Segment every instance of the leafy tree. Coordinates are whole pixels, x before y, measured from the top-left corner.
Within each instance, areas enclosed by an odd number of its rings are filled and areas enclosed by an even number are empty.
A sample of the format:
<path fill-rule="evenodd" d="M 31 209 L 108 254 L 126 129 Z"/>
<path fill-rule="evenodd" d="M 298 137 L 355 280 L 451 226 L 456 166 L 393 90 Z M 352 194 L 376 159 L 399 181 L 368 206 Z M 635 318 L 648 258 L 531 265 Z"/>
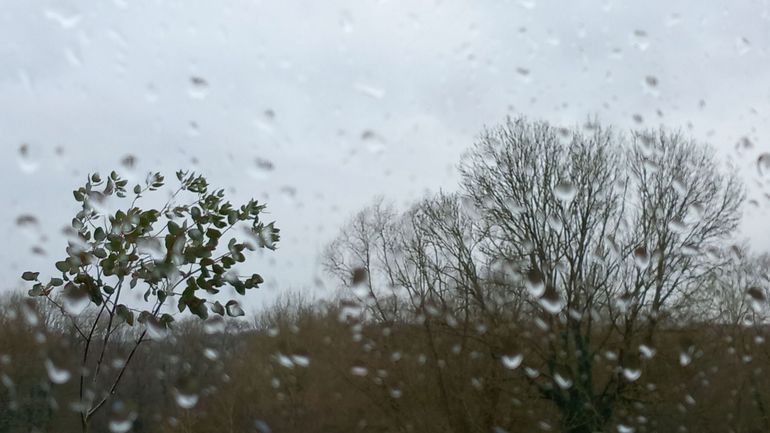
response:
<path fill-rule="evenodd" d="M 71 221 L 71 230 L 65 257 L 54 265 L 61 274 L 43 282 L 37 272 L 25 271 L 21 278 L 34 284 L 28 294 L 37 297 L 44 297 L 57 305 L 69 317 L 83 344 L 79 383 L 79 405 L 82 430 L 86 432 L 93 417 L 115 393 L 130 362 L 142 342 L 162 338 L 174 317 L 162 308 L 173 301 L 181 314 L 186 311 L 205 320 L 210 314 L 234 316 L 244 315 L 238 301 L 230 300 L 223 304 L 212 297 L 229 285 L 241 296 L 265 281 L 259 274 L 244 276 L 237 272 L 237 265 L 246 261 L 246 250 L 253 251 L 260 248 L 275 249 L 280 234 L 273 222 L 265 223 L 260 220 L 266 206 L 253 199 L 238 207 L 225 200 L 224 189 L 213 190 L 203 176 L 183 171 L 175 173 L 180 184 L 161 207 L 144 209 L 138 205 L 141 200 L 164 187 L 164 177 L 159 173 L 151 173 L 143 184 L 137 184 L 128 192 L 128 181 L 113 171 L 105 180 L 97 173 L 89 175 L 86 184 L 73 192 L 74 199 L 83 206 Z M 121 367 L 110 373 L 105 367 L 105 357 L 111 338 L 119 338 L 115 331 L 122 327 L 137 327 L 135 340 Z M 143 301 L 132 301 L 128 296 L 131 291 L 141 291 Z M 93 315 L 80 314 L 91 304 L 99 311 Z M 232 237 L 225 242 L 227 233 L 243 235 L 243 239 Z M 102 379 L 101 393 L 94 392 Z"/>

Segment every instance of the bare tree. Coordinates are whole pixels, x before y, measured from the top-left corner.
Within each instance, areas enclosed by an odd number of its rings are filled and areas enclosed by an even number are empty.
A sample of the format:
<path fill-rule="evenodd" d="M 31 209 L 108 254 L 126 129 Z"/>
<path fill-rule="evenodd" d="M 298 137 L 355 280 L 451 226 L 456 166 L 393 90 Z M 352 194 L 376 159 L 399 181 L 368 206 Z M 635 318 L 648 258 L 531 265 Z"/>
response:
<path fill-rule="evenodd" d="M 365 269 L 371 296 L 376 298 L 375 281 L 384 281 L 403 295 L 396 298 L 423 328 L 437 363 L 440 335 L 453 335 L 463 346 L 479 344 L 501 368 L 488 372 L 486 403 L 492 409 L 505 389 L 501 364 L 514 369 L 513 354 L 525 358 L 524 377 L 542 398 L 553 403 L 560 413 L 562 429 L 571 433 L 602 431 L 611 422 L 631 422 L 618 415 L 645 392 L 640 384 L 645 359 L 654 354 L 656 330 L 664 323 L 671 325 L 704 312 L 712 275 L 727 259 L 717 251 L 736 229 L 744 192 L 735 177 L 722 172 L 709 149 L 666 130 L 634 132 L 627 138 L 592 121 L 582 128 L 565 129 L 519 118 L 485 131 L 460 164 L 462 181 L 460 194 L 440 194 L 422 201 L 399 217 L 390 207 L 384 212 L 380 201 L 356 216 L 327 251 L 327 270 L 348 281 L 357 268 Z M 456 399 L 463 390 L 435 369 L 443 403 L 452 431 L 488 431 L 495 423 L 495 413 L 474 413 Z"/>
<path fill-rule="evenodd" d="M 632 133 L 629 143 L 620 135 L 591 122 L 583 129 L 562 130 L 544 123 L 531 123 L 519 118 L 486 133 L 462 163 L 463 189 L 477 203 L 491 231 L 488 253 L 521 264 L 532 296 L 547 313 L 547 341 L 539 348 L 541 373 L 530 381 L 560 409 L 564 430 L 574 432 L 591 432 L 603 428 L 611 419 L 617 405 L 634 394 L 634 383 L 639 377 L 639 344 L 652 345 L 658 321 L 680 308 L 699 309 L 693 304 L 709 273 L 723 261 L 708 254 L 731 236 L 737 226 L 743 193 L 735 177 L 721 173 L 709 149 L 664 130 Z M 616 364 L 605 362 L 607 352 Z"/>

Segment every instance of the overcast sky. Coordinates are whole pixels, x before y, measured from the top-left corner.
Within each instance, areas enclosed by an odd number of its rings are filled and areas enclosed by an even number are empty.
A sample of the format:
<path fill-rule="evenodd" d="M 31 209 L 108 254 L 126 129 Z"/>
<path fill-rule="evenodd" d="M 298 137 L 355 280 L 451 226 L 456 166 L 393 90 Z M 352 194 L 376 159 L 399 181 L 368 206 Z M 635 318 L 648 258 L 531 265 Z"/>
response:
<path fill-rule="evenodd" d="M 764 1 L 701 2 L 539 1 L 274 1 L 51 1 L 5 0 L 0 11 L 0 180 L 5 198 L 0 215 L 0 288 L 19 288 L 21 270 L 52 270 L 52 263 L 64 256 L 61 229 L 78 209 L 70 194 L 88 172 L 121 169 L 120 161 L 129 154 L 138 160 L 133 177 L 155 169 L 170 174 L 181 167 L 205 173 L 212 184 L 229 188 L 235 202 L 254 197 L 265 200 L 283 235 L 279 250 L 254 264 L 270 283 L 247 303 L 253 306 L 285 289 L 319 289 L 318 252 L 350 215 L 380 193 L 404 204 L 431 190 L 456 188 L 456 164 L 482 127 L 519 113 L 573 126 L 592 114 L 621 128 L 664 125 L 682 129 L 717 148 L 725 161 L 731 160 L 747 178 L 755 204 L 747 207 L 743 234 L 758 248 L 769 246 L 767 184 L 757 175 L 756 158 L 770 149 L 770 80 L 768 3 Z M 20 215 L 36 215 L 39 229 L 16 225 Z M 754 146 L 737 153 L 735 144 L 746 136 Z M 203 79 L 207 85 L 193 86 L 191 76 Z M 26 157 L 19 152 L 23 142 L 29 144 Z"/>

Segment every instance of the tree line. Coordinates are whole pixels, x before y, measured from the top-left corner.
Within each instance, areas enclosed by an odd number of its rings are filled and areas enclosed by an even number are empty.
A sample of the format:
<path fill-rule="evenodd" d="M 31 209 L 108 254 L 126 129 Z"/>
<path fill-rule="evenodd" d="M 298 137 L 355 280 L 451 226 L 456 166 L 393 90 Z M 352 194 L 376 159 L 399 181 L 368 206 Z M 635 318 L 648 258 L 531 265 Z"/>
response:
<path fill-rule="evenodd" d="M 510 432 L 522 430 L 571 432 L 769 431 L 766 328 L 769 256 L 753 253 L 736 239 L 745 192 L 735 173 L 721 167 L 712 149 L 667 129 L 621 132 L 592 121 L 571 129 L 518 117 L 483 131 L 459 163 L 460 183 L 458 191 L 430 194 L 402 211 L 381 197 L 349 219 L 322 254 L 323 268 L 339 290 L 334 300 L 311 302 L 301 295 L 287 296 L 248 322 L 207 314 L 214 304 L 190 292 L 166 294 L 203 320 L 180 320 L 134 355 L 132 351 L 144 337 L 142 327 L 123 327 L 124 335 L 104 343 L 105 370 L 124 371 L 126 357 L 135 356 L 122 388 L 113 390 L 110 409 L 90 415 L 102 431 L 285 431 Z M 93 324 L 96 335 L 112 335 L 119 304 L 106 303 L 113 313 L 103 317 L 83 312 L 74 321 L 62 305 L 17 299 L 7 304 L 0 336 L 0 374 L 7 391 L 0 393 L 0 431 L 82 431 L 83 398 L 71 399 L 76 380 L 56 382 L 89 366 L 64 353 L 81 352 L 88 341 L 77 334 L 76 322 Z M 204 244 L 184 235 L 193 225 L 166 235 L 183 236 L 197 252 L 186 261 L 186 247 L 167 242 L 164 262 L 207 267 Z M 164 269 L 164 285 L 151 292 L 174 286 L 181 276 Z M 145 284 L 159 281 L 143 261 L 140 267 Z M 255 218 L 261 208 L 247 209 L 242 218 Z"/>

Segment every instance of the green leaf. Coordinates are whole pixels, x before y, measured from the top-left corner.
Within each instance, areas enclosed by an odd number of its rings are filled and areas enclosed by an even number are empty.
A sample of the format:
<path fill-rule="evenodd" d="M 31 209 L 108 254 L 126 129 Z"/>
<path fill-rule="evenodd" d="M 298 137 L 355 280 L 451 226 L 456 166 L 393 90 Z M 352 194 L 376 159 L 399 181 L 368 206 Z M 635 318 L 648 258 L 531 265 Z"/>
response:
<path fill-rule="evenodd" d="M 169 221 L 168 224 L 168 230 L 170 234 L 176 236 L 182 233 L 182 229 L 181 228 L 178 224 L 173 221 Z"/>
<path fill-rule="evenodd" d="M 56 269 L 64 273 L 70 271 L 70 264 L 68 261 L 64 260 L 62 261 L 57 261 L 55 264 Z"/>
<path fill-rule="evenodd" d="M 121 318 L 130 326 L 134 326 L 134 313 L 130 310 L 124 304 L 119 304 L 116 308 L 116 314 Z"/>
<path fill-rule="evenodd" d="M 35 272 L 27 271 L 22 274 L 21 278 L 26 281 L 36 281 L 39 275 L 39 272 Z"/>
<path fill-rule="evenodd" d="M 149 318 L 153 317 L 151 313 L 150 312 L 145 310 L 140 313 L 137 319 L 138 322 L 141 323 L 146 323 Z"/>
<path fill-rule="evenodd" d="M 98 226 L 94 232 L 94 238 L 97 242 L 101 242 L 102 241 L 106 238 L 106 234 L 103 228 Z"/>
<path fill-rule="evenodd" d="M 199 318 L 204 320 L 208 318 L 208 308 L 206 307 L 205 300 L 197 298 L 189 304 L 190 312 L 199 317 Z"/>
<path fill-rule="evenodd" d="M 51 278 L 49 285 L 56 287 L 60 286 L 64 284 L 63 280 L 60 278 Z"/>
<path fill-rule="evenodd" d="M 44 293 L 42 284 L 38 283 L 34 285 L 32 289 L 28 291 L 28 295 L 31 296 L 42 296 Z"/>

